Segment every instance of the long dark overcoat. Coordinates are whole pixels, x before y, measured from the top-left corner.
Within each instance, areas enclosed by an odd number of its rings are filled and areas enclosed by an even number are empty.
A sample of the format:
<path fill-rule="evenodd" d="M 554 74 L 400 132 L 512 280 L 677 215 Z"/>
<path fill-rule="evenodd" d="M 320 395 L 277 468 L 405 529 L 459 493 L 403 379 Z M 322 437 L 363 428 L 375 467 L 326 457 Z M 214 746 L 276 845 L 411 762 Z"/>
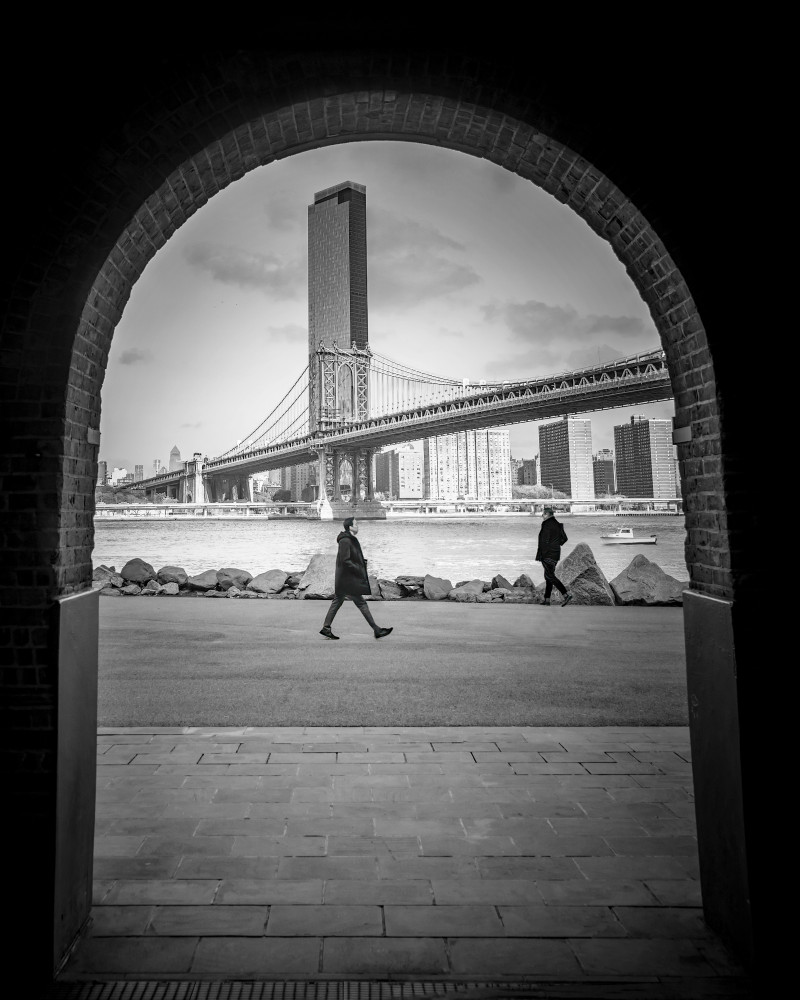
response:
<path fill-rule="evenodd" d="M 558 561 L 560 557 L 560 549 L 568 540 L 562 524 L 553 515 L 544 520 L 540 529 L 538 540 L 538 546 L 535 561 L 546 559 Z"/>
<path fill-rule="evenodd" d="M 338 548 L 335 575 L 335 593 L 337 597 L 365 595 L 370 594 L 370 586 L 367 570 L 367 565 L 357 538 L 348 531 L 343 531 L 337 536 Z"/>

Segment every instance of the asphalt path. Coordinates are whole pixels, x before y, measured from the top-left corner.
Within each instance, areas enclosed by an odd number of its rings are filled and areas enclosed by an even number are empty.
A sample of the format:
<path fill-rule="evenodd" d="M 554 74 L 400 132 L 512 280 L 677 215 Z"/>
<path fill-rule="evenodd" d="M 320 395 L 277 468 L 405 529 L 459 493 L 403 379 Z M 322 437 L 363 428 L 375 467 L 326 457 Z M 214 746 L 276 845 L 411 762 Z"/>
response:
<path fill-rule="evenodd" d="M 99 726 L 175 726 L 666 725 L 687 725 L 685 665 L 682 609 L 458 604 L 447 602 L 371 602 L 377 624 L 395 628 L 390 636 L 376 641 L 358 610 L 347 601 L 333 624 L 340 641 L 324 640 L 319 634 L 328 601 L 234 600 L 199 598 L 100 598 Z"/>

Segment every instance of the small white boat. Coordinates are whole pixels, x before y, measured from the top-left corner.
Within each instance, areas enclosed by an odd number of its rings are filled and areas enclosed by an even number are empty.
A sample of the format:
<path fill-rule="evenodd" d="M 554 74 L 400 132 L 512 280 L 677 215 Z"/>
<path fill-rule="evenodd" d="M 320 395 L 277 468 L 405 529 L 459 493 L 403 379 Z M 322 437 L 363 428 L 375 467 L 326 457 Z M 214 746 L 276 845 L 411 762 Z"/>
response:
<path fill-rule="evenodd" d="M 635 536 L 632 528 L 623 527 L 609 534 L 602 534 L 600 537 L 603 542 L 609 544 L 657 544 L 657 535 L 651 535 Z"/>

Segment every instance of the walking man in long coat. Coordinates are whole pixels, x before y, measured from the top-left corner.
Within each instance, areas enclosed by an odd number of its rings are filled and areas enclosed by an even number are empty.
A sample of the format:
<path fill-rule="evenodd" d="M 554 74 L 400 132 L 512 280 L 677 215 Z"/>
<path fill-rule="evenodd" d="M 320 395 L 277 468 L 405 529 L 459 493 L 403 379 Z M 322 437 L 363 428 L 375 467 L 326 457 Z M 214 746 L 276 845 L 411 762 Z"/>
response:
<path fill-rule="evenodd" d="M 336 640 L 340 638 L 332 633 L 331 626 L 334 618 L 347 597 L 351 598 L 373 630 L 376 640 L 389 635 L 393 629 L 380 627 L 375 623 L 367 603 L 363 597 L 371 591 L 367 570 L 367 562 L 363 555 L 357 536 L 358 532 L 358 524 L 352 516 L 343 521 L 343 531 L 337 536 L 338 548 L 335 575 L 335 595 L 330 606 L 320 633 L 326 639 Z"/>
<path fill-rule="evenodd" d="M 562 606 L 566 606 L 573 600 L 573 596 L 555 574 L 557 564 L 560 559 L 561 546 L 568 541 L 563 525 L 554 517 L 554 511 L 552 507 L 543 507 L 543 522 L 539 532 L 537 553 L 535 559 L 542 563 L 546 582 L 544 596 L 543 605 L 549 606 L 553 585 L 562 595 L 563 599 Z"/>

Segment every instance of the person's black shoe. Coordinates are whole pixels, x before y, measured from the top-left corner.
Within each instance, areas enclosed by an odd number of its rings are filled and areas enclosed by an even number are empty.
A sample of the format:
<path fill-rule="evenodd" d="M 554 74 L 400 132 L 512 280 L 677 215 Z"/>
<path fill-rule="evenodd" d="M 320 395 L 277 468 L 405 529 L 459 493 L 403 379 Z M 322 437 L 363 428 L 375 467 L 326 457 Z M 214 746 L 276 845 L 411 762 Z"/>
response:
<path fill-rule="evenodd" d="M 550 599 L 545 599 L 541 602 L 543 606 L 549 606 L 552 604 L 551 603 Z"/>
<path fill-rule="evenodd" d="M 573 594 L 569 593 L 565 595 L 565 596 L 562 603 L 562 607 L 563 607 L 570 603 L 573 599 Z"/>
<path fill-rule="evenodd" d="M 339 637 L 332 633 L 331 628 L 326 626 L 321 629 L 320 633 L 324 638 L 338 641 Z"/>
<path fill-rule="evenodd" d="M 392 626 L 388 628 L 379 628 L 375 630 L 374 635 L 376 639 L 382 638 L 388 635 L 393 631 Z"/>

